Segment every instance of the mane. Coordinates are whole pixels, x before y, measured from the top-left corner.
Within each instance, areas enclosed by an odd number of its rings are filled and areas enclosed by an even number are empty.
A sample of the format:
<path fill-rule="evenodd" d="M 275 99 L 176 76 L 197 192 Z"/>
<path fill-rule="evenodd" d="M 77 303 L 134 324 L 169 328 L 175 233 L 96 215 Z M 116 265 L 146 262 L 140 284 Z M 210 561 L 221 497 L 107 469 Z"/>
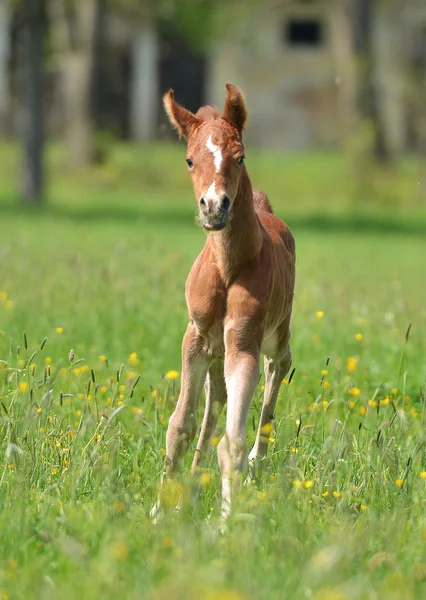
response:
<path fill-rule="evenodd" d="M 213 120 L 217 120 L 221 119 L 221 114 L 218 108 L 217 107 L 206 105 L 208 106 L 204 106 L 199 109 L 195 116 L 199 119 L 203 121 Z"/>

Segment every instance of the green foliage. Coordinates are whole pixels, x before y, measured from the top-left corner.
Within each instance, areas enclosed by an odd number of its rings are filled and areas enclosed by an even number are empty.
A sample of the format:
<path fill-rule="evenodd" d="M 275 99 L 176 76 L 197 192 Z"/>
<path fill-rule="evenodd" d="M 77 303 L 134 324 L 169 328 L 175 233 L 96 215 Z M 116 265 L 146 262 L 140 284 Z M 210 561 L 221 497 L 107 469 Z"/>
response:
<path fill-rule="evenodd" d="M 167 421 L 179 393 L 180 343 L 187 319 L 184 297 L 185 276 L 205 238 L 193 223 L 195 204 L 183 159 L 183 148 L 160 145 L 139 149 L 123 146 L 111 154 L 111 162 L 91 170 L 69 173 L 60 148 L 48 153 L 52 180 L 49 208 L 26 214 L 14 205 L 13 190 L 16 153 L 10 148 L 0 149 L 0 530 L 0 598 L 120 598 L 237 600 L 281 598 L 327 600 L 420 599 L 425 597 L 426 567 L 424 558 L 426 461 L 424 446 L 424 390 L 426 343 L 426 291 L 422 280 L 426 244 L 421 228 L 425 215 L 401 193 L 398 220 L 362 204 L 354 215 L 350 201 L 343 202 L 350 181 L 343 161 L 333 156 L 288 156 L 248 152 L 247 165 L 255 183 L 266 188 L 279 215 L 286 216 L 297 238 L 298 270 L 292 342 L 295 376 L 282 384 L 267 461 L 255 484 L 243 489 L 226 534 L 218 534 L 219 476 L 214 448 L 203 472 L 192 478 L 188 474 L 191 455 L 186 458 L 184 475 L 169 492 L 169 509 L 156 527 L 149 517 L 162 472 Z M 249 412 L 247 433 L 252 443 L 261 405 L 262 379 Z M 404 165 L 394 179 L 397 189 L 406 189 L 410 165 Z M 182 495 L 183 509 L 176 514 L 172 503 Z"/>

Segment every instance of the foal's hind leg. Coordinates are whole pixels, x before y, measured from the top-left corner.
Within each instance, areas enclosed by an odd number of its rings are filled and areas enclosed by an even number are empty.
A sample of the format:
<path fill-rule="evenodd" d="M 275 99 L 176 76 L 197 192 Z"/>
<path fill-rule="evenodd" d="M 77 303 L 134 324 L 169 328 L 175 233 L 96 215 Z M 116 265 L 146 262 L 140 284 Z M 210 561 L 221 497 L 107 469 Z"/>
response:
<path fill-rule="evenodd" d="M 223 408 L 226 403 L 227 395 L 224 374 L 224 363 L 222 359 L 216 359 L 210 365 L 205 384 L 206 403 L 203 421 L 195 455 L 192 464 L 193 474 L 204 459 L 206 455 L 211 437 L 215 430 L 218 419 Z"/>
<path fill-rule="evenodd" d="M 265 356 L 264 359 L 265 381 L 265 387 L 264 400 L 261 413 L 259 425 L 254 445 L 249 455 L 249 467 L 250 471 L 249 480 L 255 477 L 256 468 L 260 466 L 259 460 L 265 457 L 267 453 L 269 440 L 269 431 L 264 427 L 272 423 L 276 404 L 281 383 L 288 371 L 291 365 L 291 355 L 290 348 L 287 344 L 286 354 L 282 360 L 274 360 Z"/>

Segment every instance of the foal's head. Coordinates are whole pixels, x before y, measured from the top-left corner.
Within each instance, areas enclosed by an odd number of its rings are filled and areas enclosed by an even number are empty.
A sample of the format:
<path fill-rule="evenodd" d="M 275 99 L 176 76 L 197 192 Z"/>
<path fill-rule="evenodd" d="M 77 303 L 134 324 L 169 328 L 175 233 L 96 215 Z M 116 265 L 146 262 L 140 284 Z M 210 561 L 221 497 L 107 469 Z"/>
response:
<path fill-rule="evenodd" d="M 241 174 L 244 169 L 244 149 L 242 141 L 242 133 L 247 117 L 247 111 L 242 95 L 235 86 L 227 84 L 227 94 L 224 111 L 222 116 L 218 109 L 208 106 L 201 108 L 195 115 L 175 102 L 172 89 L 164 97 L 165 108 L 171 122 L 177 130 L 180 136 L 186 138 L 188 143 L 186 161 L 192 177 L 195 194 L 199 205 L 199 217 L 204 228 L 211 231 L 223 229 L 229 221 L 232 211 L 232 206 L 238 191 Z"/>

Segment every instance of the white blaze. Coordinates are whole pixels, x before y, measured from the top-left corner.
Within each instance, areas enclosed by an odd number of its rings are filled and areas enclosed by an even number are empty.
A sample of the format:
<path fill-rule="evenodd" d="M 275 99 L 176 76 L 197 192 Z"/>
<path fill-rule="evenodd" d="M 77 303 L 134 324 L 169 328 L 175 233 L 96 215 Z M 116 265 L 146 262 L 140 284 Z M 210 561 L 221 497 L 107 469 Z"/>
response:
<path fill-rule="evenodd" d="M 212 142 L 212 136 L 209 136 L 209 137 L 206 143 L 206 147 L 210 150 L 213 155 L 216 172 L 219 172 L 222 161 L 222 153 L 221 149 Z"/>

